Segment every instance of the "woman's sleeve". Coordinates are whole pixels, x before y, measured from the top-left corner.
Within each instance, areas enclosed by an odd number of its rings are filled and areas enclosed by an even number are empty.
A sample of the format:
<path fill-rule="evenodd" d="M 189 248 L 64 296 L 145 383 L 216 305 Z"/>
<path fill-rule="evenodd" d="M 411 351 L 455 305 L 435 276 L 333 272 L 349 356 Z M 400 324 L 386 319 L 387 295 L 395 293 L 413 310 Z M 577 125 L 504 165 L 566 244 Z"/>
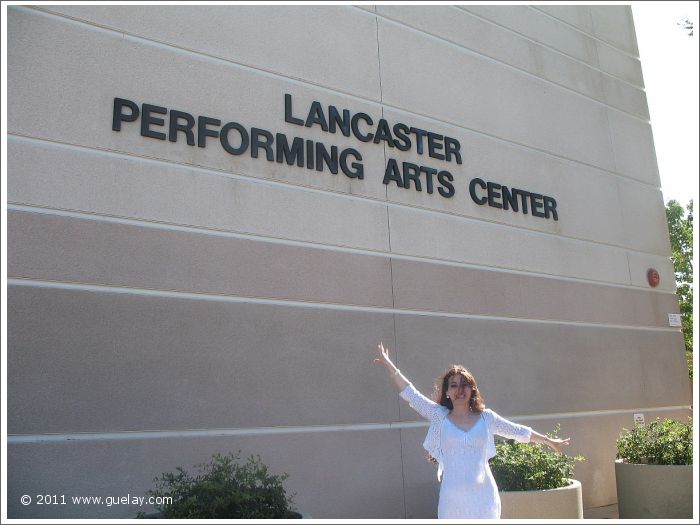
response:
<path fill-rule="evenodd" d="M 487 409 L 485 412 L 492 433 L 507 439 L 513 439 L 520 442 L 526 443 L 530 441 L 532 430 L 530 427 L 512 422 L 500 416 L 491 410 Z"/>
<path fill-rule="evenodd" d="M 411 407 L 422 416 L 427 419 L 432 419 L 432 417 L 436 412 L 441 410 L 443 407 L 429 399 L 419 392 L 410 382 L 400 393 L 400 397 L 407 401 Z"/>

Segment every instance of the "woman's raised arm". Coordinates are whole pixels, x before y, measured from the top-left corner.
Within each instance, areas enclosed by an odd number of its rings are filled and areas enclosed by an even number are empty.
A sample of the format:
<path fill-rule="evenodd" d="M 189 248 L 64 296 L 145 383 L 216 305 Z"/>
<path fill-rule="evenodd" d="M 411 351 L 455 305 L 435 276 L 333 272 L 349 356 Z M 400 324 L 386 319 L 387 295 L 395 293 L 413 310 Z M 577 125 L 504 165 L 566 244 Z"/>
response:
<path fill-rule="evenodd" d="M 378 344 L 379 356 L 373 360 L 373 363 L 381 365 L 390 373 L 392 378 L 399 389 L 399 390 L 403 390 L 410 382 L 393 363 L 389 357 L 388 353 L 388 349 L 383 346 L 383 343 Z"/>

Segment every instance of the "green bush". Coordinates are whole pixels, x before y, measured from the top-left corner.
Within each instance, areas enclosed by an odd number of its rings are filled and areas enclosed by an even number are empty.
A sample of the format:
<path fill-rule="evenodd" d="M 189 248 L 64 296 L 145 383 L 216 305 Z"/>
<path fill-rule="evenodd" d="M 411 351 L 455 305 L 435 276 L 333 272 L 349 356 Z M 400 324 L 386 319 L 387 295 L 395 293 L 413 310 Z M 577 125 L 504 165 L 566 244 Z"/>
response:
<path fill-rule="evenodd" d="M 186 519 L 190 518 L 213 519 L 287 518 L 300 516 L 292 510 L 293 497 L 287 495 L 282 483 L 289 477 L 286 473 L 279 475 L 271 475 L 259 456 L 250 456 L 246 463 L 239 465 L 240 451 L 237 455 L 231 454 L 226 455 L 214 454 L 210 462 L 198 465 L 199 474 L 191 475 L 181 467 L 176 467 L 176 473 L 168 472 L 154 479 L 157 489 L 148 491 L 148 496 L 172 498 L 172 503 L 157 507 L 163 518 Z"/>
<path fill-rule="evenodd" d="M 583 456 L 570 456 L 556 453 L 544 445 L 532 443 L 521 443 L 511 440 L 497 442 L 496 447 L 497 455 L 489 460 L 491 470 L 500 491 L 519 491 L 553 489 L 568 486 L 573 477 L 575 461 L 585 461 Z M 548 436 L 556 437 L 556 431 Z"/>
<path fill-rule="evenodd" d="M 669 418 L 664 419 L 662 423 L 658 417 L 647 426 L 637 425 L 632 430 L 624 429 L 620 437 L 616 442 L 617 446 L 617 457 L 627 463 L 666 465 L 688 465 L 693 463 L 692 436 L 692 417 L 685 423 Z"/>

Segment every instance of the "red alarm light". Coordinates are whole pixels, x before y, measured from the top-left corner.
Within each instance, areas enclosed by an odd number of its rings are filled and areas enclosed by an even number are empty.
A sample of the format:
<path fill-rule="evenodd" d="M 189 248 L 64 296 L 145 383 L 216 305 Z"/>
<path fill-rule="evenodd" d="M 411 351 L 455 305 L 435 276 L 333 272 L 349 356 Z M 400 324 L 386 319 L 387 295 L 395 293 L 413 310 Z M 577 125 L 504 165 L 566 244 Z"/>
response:
<path fill-rule="evenodd" d="M 648 282 L 651 287 L 655 287 L 659 284 L 660 280 L 660 276 L 657 270 L 650 268 L 647 273 L 647 276 Z"/>

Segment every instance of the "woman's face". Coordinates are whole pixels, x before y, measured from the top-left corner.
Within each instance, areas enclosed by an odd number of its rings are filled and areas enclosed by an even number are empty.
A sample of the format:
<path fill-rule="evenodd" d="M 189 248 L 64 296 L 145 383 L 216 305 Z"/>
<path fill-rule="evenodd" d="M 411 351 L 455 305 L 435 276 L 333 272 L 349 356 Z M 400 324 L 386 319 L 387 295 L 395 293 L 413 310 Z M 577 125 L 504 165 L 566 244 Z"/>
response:
<path fill-rule="evenodd" d="M 464 376 L 457 374 L 449 378 L 447 385 L 447 395 L 454 403 L 456 402 L 469 401 L 471 395 L 472 389 L 467 380 Z"/>

